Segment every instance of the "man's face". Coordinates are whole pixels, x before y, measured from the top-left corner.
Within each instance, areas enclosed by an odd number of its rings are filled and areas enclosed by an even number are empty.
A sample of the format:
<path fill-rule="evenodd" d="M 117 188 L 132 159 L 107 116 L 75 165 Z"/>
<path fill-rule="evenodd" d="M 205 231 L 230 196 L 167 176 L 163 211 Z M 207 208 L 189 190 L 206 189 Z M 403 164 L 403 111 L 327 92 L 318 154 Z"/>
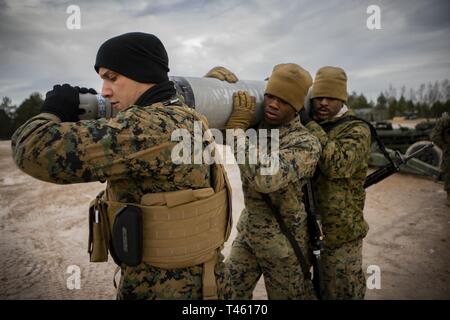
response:
<path fill-rule="evenodd" d="M 139 83 L 118 73 L 106 68 L 100 67 L 99 70 L 99 75 L 103 80 L 102 93 L 101 91 L 102 96 L 110 101 L 113 108 L 119 111 L 123 110 L 134 104 L 143 93 L 154 84 Z"/>
<path fill-rule="evenodd" d="M 270 94 L 264 94 L 264 121 L 269 125 L 274 127 L 287 123 L 292 120 L 295 115 L 296 111 L 289 103 L 277 97 Z"/>
<path fill-rule="evenodd" d="M 312 107 L 313 119 L 317 121 L 322 121 L 330 119 L 334 117 L 341 109 L 343 105 L 342 101 L 338 99 L 323 97 L 312 98 Z"/>

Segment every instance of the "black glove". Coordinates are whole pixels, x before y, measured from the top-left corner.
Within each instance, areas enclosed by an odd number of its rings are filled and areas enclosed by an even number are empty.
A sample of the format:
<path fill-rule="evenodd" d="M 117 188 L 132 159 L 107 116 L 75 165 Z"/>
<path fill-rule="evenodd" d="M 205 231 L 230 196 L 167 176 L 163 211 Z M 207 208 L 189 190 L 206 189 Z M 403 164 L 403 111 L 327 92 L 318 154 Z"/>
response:
<path fill-rule="evenodd" d="M 62 122 L 75 122 L 79 120 L 78 114 L 80 114 L 79 105 L 80 104 L 79 97 L 79 93 L 91 93 L 96 94 L 96 90 L 92 89 L 73 87 L 68 84 L 61 85 L 55 85 L 52 90 L 46 93 L 46 98 L 41 108 L 41 112 L 51 113 L 59 117 Z"/>
<path fill-rule="evenodd" d="M 307 126 L 305 125 L 313 120 L 311 117 L 310 112 L 311 111 L 304 107 L 299 112 L 301 123 L 305 126 Z"/>
<path fill-rule="evenodd" d="M 78 86 L 74 87 L 80 92 L 78 93 L 87 94 L 85 93 L 97 94 L 96 90 L 92 88 L 87 88 L 83 87 L 79 88 Z"/>

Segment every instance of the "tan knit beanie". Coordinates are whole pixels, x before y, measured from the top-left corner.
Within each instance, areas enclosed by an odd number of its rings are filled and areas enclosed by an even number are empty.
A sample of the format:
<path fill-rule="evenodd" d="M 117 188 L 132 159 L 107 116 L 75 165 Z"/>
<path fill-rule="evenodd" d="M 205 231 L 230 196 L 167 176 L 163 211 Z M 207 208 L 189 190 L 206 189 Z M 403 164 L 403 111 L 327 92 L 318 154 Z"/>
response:
<path fill-rule="evenodd" d="M 345 72 L 342 68 L 329 66 L 325 66 L 318 70 L 312 87 L 312 93 L 311 98 L 324 97 L 338 99 L 345 102 L 347 101 L 347 77 Z"/>
<path fill-rule="evenodd" d="M 275 66 L 269 79 L 267 85 L 265 92 L 266 94 L 270 94 L 284 100 L 293 106 L 298 112 L 304 104 L 304 100 L 309 88 L 312 83 L 312 78 L 309 72 L 305 70 L 298 65 L 293 63 L 287 63 L 285 64 L 279 64 Z"/>

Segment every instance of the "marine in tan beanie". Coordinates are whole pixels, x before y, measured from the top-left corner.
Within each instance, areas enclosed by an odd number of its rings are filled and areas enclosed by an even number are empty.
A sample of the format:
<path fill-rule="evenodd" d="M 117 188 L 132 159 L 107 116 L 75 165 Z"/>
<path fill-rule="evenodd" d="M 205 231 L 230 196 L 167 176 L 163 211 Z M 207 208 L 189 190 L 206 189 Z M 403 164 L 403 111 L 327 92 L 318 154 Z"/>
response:
<path fill-rule="evenodd" d="M 255 100 L 248 91 L 239 91 L 233 95 L 233 111 L 225 128 L 242 130 L 226 130 L 237 139 L 227 139 L 227 143 L 231 146 L 239 167 L 245 201 L 245 208 L 240 215 L 238 232 L 232 246 L 227 262 L 230 275 L 234 300 L 250 300 L 258 280 L 264 272 L 266 295 L 271 299 L 298 300 L 315 299 L 310 272 L 310 249 L 307 243 L 308 236 L 307 223 L 297 223 L 306 217 L 305 207 L 300 196 L 307 179 L 312 177 L 319 159 L 321 149 L 319 140 L 302 125 L 297 114 L 302 107 L 308 90 L 312 82 L 310 74 L 296 64 L 288 63 L 274 66 L 264 94 L 264 119 L 256 124 L 252 129 L 244 132 L 250 125 L 255 112 Z M 287 243 L 274 216 L 277 211 L 287 226 L 296 226 L 288 229 L 292 239 L 298 241 L 297 246 Z M 251 160 L 251 154 L 259 155 L 256 161 Z M 251 142 L 255 132 L 258 143 Z M 269 166 L 273 169 L 268 172 Z"/>
<path fill-rule="evenodd" d="M 322 146 L 322 151 L 318 166 L 314 176 L 313 188 L 316 201 L 316 211 L 322 218 L 322 230 L 325 235 L 324 249 L 321 255 L 323 291 L 321 296 L 325 299 L 341 300 L 346 299 L 364 299 L 366 287 L 365 274 L 362 268 L 362 249 L 363 239 L 367 234 L 369 227 L 363 213 L 365 197 L 364 182 L 367 175 L 368 163 L 371 150 L 371 135 L 369 127 L 363 122 L 356 118 L 352 110 L 348 109 L 345 103 L 347 99 L 347 76 L 342 68 L 326 66 L 318 70 L 311 91 L 312 116 L 306 112 L 307 108 L 301 109 L 300 114 L 301 120 L 308 130 L 319 139 Z M 338 273 L 339 281 L 335 280 Z"/>
<path fill-rule="evenodd" d="M 319 69 L 314 80 L 312 90 L 312 94 L 311 98 L 324 97 L 338 99 L 345 102 L 347 101 L 347 76 L 345 72 L 342 68 L 329 66 L 326 66 Z"/>
<path fill-rule="evenodd" d="M 305 97 L 312 82 L 312 78 L 308 71 L 305 70 L 297 64 L 291 63 L 287 63 L 283 64 L 279 64 L 274 67 L 272 74 L 269 79 L 265 92 L 266 96 L 268 94 L 275 96 L 284 100 L 292 106 L 298 112 L 303 105 Z"/>
<path fill-rule="evenodd" d="M 289 122 L 302 107 L 308 90 L 312 83 L 312 79 L 309 73 L 298 65 L 293 63 L 277 64 L 273 70 L 266 87 L 264 98 L 264 121 L 271 126 L 277 126 Z"/>
<path fill-rule="evenodd" d="M 329 66 L 326 66 L 319 69 L 314 80 L 311 93 L 312 103 L 312 110 L 313 120 L 320 121 L 331 119 L 339 113 L 347 100 L 347 76 L 345 72 L 342 68 Z"/>
<path fill-rule="evenodd" d="M 308 90 L 312 83 L 312 78 L 309 72 L 298 65 L 293 63 L 283 63 L 275 66 L 268 81 L 264 96 L 264 122 L 271 127 L 275 127 L 287 123 L 293 119 L 297 113 L 303 106 Z M 236 128 L 247 129 L 252 121 L 255 113 L 255 98 L 250 96 L 249 92 L 243 91 L 238 91 L 233 95 L 234 105 L 233 111 L 225 127 L 228 129 Z"/>

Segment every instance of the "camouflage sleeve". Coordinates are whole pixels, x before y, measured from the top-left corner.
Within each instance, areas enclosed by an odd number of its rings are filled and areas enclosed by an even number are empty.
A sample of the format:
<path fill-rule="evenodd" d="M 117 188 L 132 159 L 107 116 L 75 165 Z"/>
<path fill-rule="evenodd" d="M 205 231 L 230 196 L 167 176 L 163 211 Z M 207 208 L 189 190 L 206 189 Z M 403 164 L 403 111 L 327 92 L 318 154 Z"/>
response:
<path fill-rule="evenodd" d="M 320 144 L 314 136 L 307 134 L 299 134 L 295 140 L 290 143 L 288 147 L 280 148 L 279 152 L 274 152 L 258 158 L 255 164 L 248 161 L 252 152 L 259 155 L 259 151 L 256 145 L 246 141 L 245 146 L 245 163 L 238 163 L 240 168 L 242 178 L 252 182 L 256 191 L 263 193 L 272 193 L 287 186 L 293 182 L 313 175 L 320 156 L 321 149 Z M 235 148 L 235 156 L 238 160 L 237 152 L 238 148 Z"/>
<path fill-rule="evenodd" d="M 306 125 L 311 133 L 318 137 L 322 146 L 322 154 L 320 159 L 318 165 L 322 173 L 332 178 L 350 178 L 360 167 L 361 162 L 365 161 L 370 151 L 371 143 L 371 136 L 369 128 L 360 122 L 349 122 L 345 131 L 334 139 L 330 139 L 325 131 L 316 122 L 312 121 Z"/>
<path fill-rule="evenodd" d="M 432 131 L 430 137 L 431 141 L 433 142 L 442 149 L 443 149 L 445 144 L 444 137 L 444 130 L 448 128 L 450 128 L 450 117 L 444 117 L 440 119 L 436 122 L 435 126 Z"/>
<path fill-rule="evenodd" d="M 62 122 L 56 117 L 49 114 L 41 114 L 28 121 L 15 132 L 12 138 L 12 147 L 14 160 L 20 169 L 32 176 L 41 180 L 61 184 L 112 180 L 132 175 L 133 162 L 131 161 L 133 154 L 137 154 L 138 147 L 142 142 L 139 135 L 142 131 L 126 116 L 118 116 L 112 119 L 86 120 L 74 123 Z M 152 162 L 140 163 L 149 172 L 152 168 Z"/>
<path fill-rule="evenodd" d="M 315 136 L 319 139 L 321 146 L 325 146 L 327 144 L 328 140 L 328 135 L 320 126 L 317 122 L 313 121 L 311 121 L 306 124 L 306 128 Z"/>

